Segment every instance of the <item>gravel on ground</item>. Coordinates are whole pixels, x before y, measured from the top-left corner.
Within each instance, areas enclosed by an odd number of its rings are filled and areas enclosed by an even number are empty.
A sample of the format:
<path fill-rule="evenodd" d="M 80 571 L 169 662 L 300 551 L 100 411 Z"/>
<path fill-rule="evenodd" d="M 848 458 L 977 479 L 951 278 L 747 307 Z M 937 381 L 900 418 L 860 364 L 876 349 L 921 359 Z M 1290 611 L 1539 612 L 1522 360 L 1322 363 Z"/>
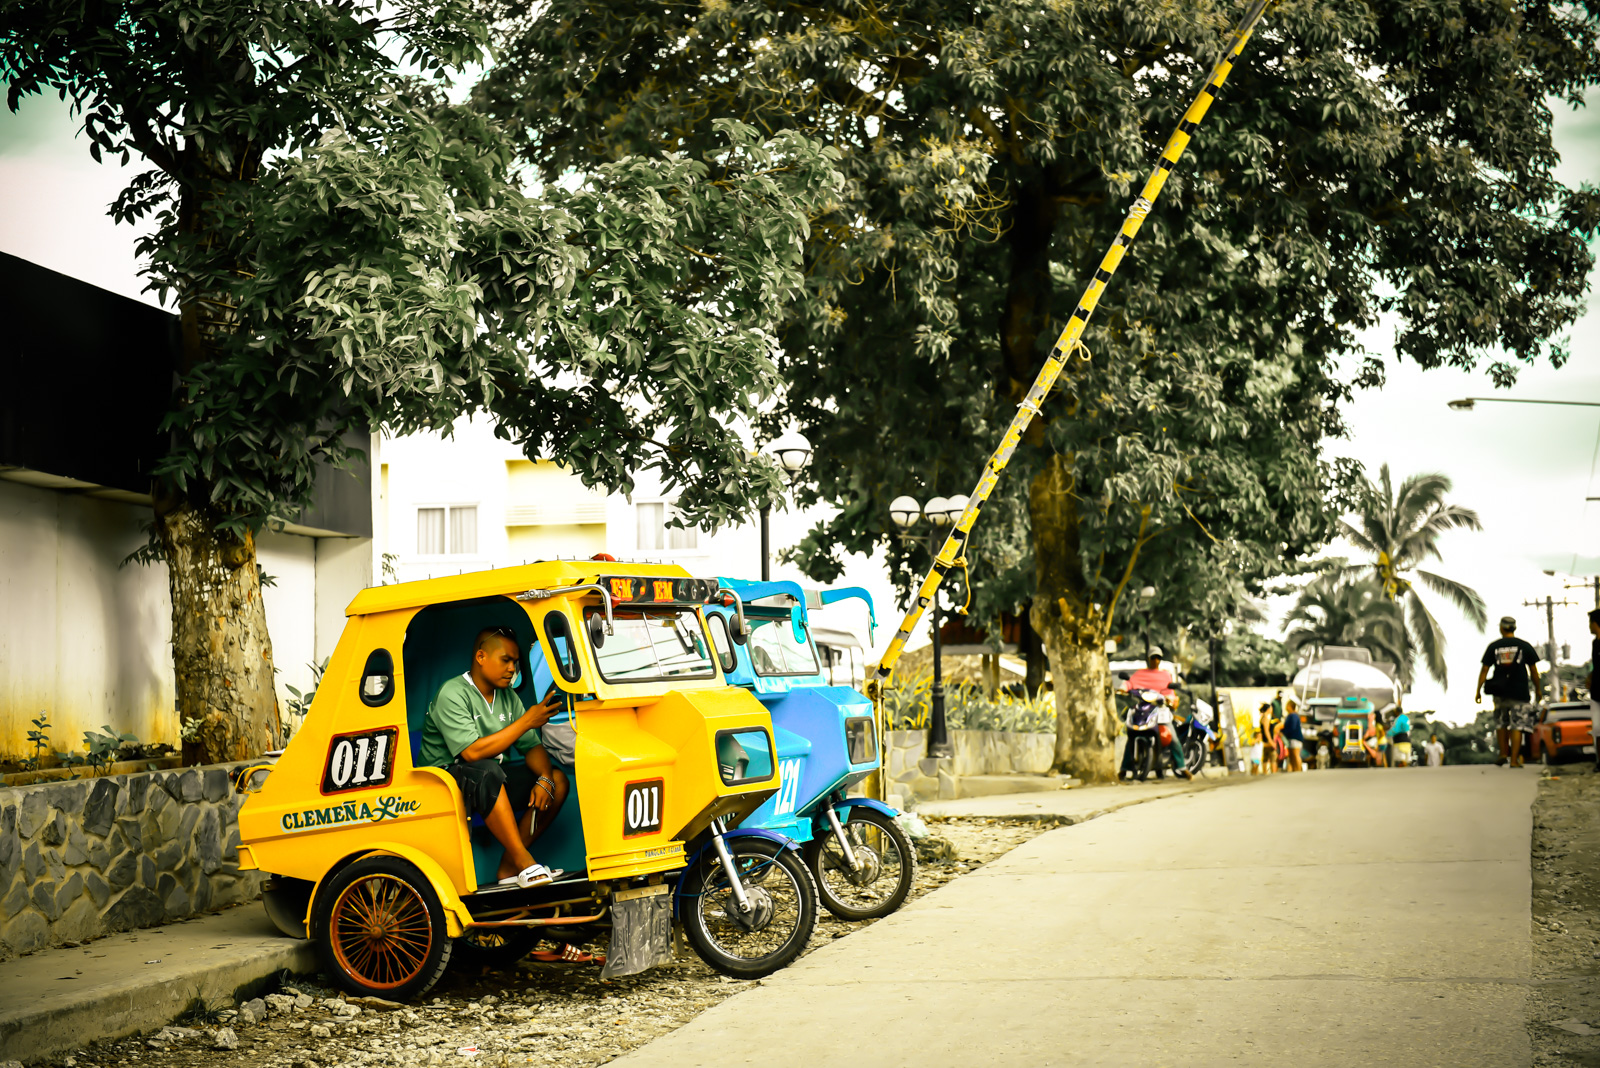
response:
<path fill-rule="evenodd" d="M 476 1066 L 482 1068 L 550 1064 L 579 1068 L 604 1064 L 675 1029 L 744 988 L 744 983 L 718 975 L 684 947 L 675 963 L 632 976 L 602 982 L 594 965 L 544 964 L 525 959 L 510 969 L 469 975 L 453 967 L 422 1002 L 406 1006 L 349 999 L 313 980 L 286 977 L 276 992 L 232 1007 L 196 1007 L 189 1017 L 157 1032 L 95 1045 L 44 1062 L 66 1068 L 121 1068 L 128 1065 L 168 1068 L 317 1068 Z M 931 837 L 919 840 L 920 864 L 911 899 L 932 891 L 1068 820 L 927 819 Z M 824 910 L 808 950 L 868 925 L 839 921 Z M 603 953 L 603 941 L 585 948 Z"/>
<path fill-rule="evenodd" d="M 1541 782 L 1533 809 L 1532 870 L 1532 909 L 1533 983 L 1528 1026 L 1536 1065 L 1569 1065 L 1600 1066 L 1600 777 L 1586 764 L 1556 766 Z"/>

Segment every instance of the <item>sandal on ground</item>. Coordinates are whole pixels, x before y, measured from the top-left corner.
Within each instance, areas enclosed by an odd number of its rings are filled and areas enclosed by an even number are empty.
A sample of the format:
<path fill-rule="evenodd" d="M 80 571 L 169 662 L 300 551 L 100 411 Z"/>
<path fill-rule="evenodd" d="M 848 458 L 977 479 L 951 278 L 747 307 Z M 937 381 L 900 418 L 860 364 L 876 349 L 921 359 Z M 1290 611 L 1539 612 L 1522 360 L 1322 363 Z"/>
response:
<path fill-rule="evenodd" d="M 562 963 L 585 964 L 589 963 L 604 964 L 606 957 L 602 954 L 590 954 L 573 945 L 562 943 L 558 949 L 539 949 L 529 955 L 532 960 L 550 963 Z"/>
<path fill-rule="evenodd" d="M 498 880 L 498 885 L 506 886 L 515 885 L 521 888 L 530 888 L 548 884 L 565 872 L 561 869 L 550 869 L 542 864 L 536 862 L 516 874 Z"/>

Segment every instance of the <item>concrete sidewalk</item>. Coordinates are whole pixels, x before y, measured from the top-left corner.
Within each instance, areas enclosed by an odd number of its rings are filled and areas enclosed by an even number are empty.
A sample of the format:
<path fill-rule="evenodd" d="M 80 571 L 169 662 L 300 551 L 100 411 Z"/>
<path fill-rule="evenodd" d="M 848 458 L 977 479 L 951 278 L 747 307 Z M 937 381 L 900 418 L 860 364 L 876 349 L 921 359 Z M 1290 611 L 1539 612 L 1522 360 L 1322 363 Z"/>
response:
<path fill-rule="evenodd" d="M 106 937 L 72 948 L 49 949 L 0 964 L 0 1059 L 29 1060 L 79 1048 L 92 1040 L 120 1037 L 160 1027 L 175 1020 L 197 1001 L 229 1007 L 283 970 L 301 974 L 316 972 L 312 944 L 280 935 L 258 901 L 165 926 Z"/>
<path fill-rule="evenodd" d="M 1047 833 L 847 939 L 836 941 L 617 1063 L 633 1068 L 817 1065 L 871 1061 L 875 1066 L 1200 1065 L 1529 1065 L 1531 1054 L 1525 1024 L 1530 968 L 1530 809 L 1538 772 L 1486 767 L 1320 772 L 1259 778 L 1250 789 L 1203 789 Z"/>
<path fill-rule="evenodd" d="M 1204 775 L 1193 783 L 1174 778 L 1160 781 L 1130 782 L 1115 785 L 1083 786 L 1061 789 L 918 803 L 914 811 L 921 816 L 1023 819 L 1065 818 L 1078 822 L 1132 805 L 1223 785 L 1239 785 L 1260 779 L 1241 775 L 1226 776 L 1219 770 L 1213 775 Z"/>

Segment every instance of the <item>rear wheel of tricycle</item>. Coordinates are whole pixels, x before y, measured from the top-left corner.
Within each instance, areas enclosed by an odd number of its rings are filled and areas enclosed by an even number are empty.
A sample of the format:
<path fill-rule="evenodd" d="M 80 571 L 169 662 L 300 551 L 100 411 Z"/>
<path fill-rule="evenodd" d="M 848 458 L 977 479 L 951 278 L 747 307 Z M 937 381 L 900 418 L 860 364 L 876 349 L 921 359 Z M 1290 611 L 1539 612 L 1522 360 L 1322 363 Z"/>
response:
<path fill-rule="evenodd" d="M 372 856 L 357 860 L 340 871 L 318 892 L 313 912 L 313 936 L 322 967 L 346 992 L 403 1001 L 423 994 L 437 982 L 451 959 L 452 942 L 447 936 L 444 911 L 429 881 L 413 864 L 395 856 Z"/>
<path fill-rule="evenodd" d="M 805 858 L 815 880 L 821 904 L 838 918 L 854 921 L 883 917 L 895 911 L 904 902 L 914 883 L 917 863 L 915 848 L 895 820 L 875 810 L 854 805 L 838 813 L 857 863 L 853 869 L 831 827 L 822 824 L 816 837 L 805 846 Z"/>
<path fill-rule="evenodd" d="M 739 908 L 723 866 L 714 850 L 705 850 L 682 878 L 682 919 L 685 937 L 701 958 L 716 971 L 735 978 L 752 979 L 763 977 L 789 964 L 802 953 L 817 922 L 817 892 L 809 871 L 796 851 L 766 839 L 738 837 L 725 840 L 750 908 L 746 912 Z"/>

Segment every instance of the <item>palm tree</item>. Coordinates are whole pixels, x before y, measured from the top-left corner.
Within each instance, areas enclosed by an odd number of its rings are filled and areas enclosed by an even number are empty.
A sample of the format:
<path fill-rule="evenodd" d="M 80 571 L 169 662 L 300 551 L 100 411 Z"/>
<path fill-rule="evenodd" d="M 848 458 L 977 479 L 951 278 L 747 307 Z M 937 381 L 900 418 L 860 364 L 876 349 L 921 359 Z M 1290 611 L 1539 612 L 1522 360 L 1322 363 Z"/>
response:
<path fill-rule="evenodd" d="M 1429 674 L 1443 686 L 1447 685 L 1444 634 L 1415 587 L 1418 583 L 1451 603 L 1482 631 L 1488 616 L 1482 597 L 1471 587 L 1418 567 L 1429 558 L 1442 559 L 1436 544 L 1441 533 L 1452 528 L 1483 529 L 1476 511 L 1445 502 L 1445 496 L 1452 488 L 1452 480 L 1440 473 L 1410 475 L 1395 491 L 1388 464 L 1383 464 L 1378 485 L 1367 481 L 1355 515 L 1339 523 L 1344 535 L 1358 550 L 1371 555 L 1371 563 L 1346 566 L 1345 574 L 1368 573 L 1380 584 L 1384 597 L 1404 610 L 1406 647 L 1399 662 L 1404 678 L 1409 681 L 1412 662 L 1419 653 Z"/>
<path fill-rule="evenodd" d="M 1286 619 L 1285 644 L 1292 655 L 1309 648 L 1315 653 L 1328 646 L 1364 647 L 1378 660 L 1390 661 L 1403 667 L 1406 644 L 1406 626 L 1404 616 L 1396 605 L 1385 597 L 1382 585 L 1370 578 L 1351 578 L 1333 572 L 1318 577 L 1302 589 Z"/>

